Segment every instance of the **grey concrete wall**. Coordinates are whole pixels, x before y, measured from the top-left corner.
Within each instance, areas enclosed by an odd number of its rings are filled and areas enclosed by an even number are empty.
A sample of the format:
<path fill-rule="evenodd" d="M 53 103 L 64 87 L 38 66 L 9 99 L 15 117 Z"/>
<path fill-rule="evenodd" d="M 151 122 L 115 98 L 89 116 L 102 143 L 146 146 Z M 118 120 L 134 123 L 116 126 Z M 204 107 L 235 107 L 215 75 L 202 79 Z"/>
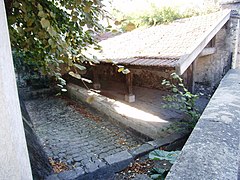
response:
<path fill-rule="evenodd" d="M 195 82 L 203 84 L 208 86 L 211 87 L 217 86 L 222 78 L 230 68 L 231 64 L 231 48 L 229 44 L 230 40 L 229 33 L 229 29 L 227 25 L 226 25 L 216 34 L 215 41 L 216 53 L 198 58 L 196 61 L 196 66 L 195 70 L 194 75 Z"/>
<path fill-rule="evenodd" d="M 12 57 L 8 30 L 5 10 L 4 1 L 0 1 L 0 65 L 0 85 L 1 89 L 0 98 L 0 168 L 0 180 L 28 180 L 32 179 L 32 177 L 29 159 L 27 149 L 20 109 L 18 98 L 15 76 Z"/>
<path fill-rule="evenodd" d="M 181 152 L 177 160 L 171 169 L 166 179 L 169 180 L 200 180 L 205 179 L 234 180 L 238 179 L 239 155 L 239 147 L 240 115 L 240 70 L 230 70 L 223 79 L 202 115 Z"/>

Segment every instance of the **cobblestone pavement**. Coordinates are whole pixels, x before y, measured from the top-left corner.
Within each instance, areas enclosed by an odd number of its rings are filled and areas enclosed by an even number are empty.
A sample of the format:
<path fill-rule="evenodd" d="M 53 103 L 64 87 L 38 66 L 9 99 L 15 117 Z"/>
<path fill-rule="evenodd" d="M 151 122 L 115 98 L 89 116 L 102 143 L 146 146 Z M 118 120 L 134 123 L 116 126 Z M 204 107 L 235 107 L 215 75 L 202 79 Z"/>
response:
<path fill-rule="evenodd" d="M 50 97 L 50 98 L 31 100 L 25 102 L 27 108 L 34 125 L 36 132 L 44 146 L 44 148 L 48 156 L 54 160 L 64 162 L 70 169 L 76 167 L 84 167 L 87 163 L 95 161 L 116 153 L 136 146 L 142 144 L 143 140 L 137 138 L 131 133 L 125 130 L 118 125 L 112 122 L 106 117 L 84 105 L 78 104 L 67 99 L 63 99 L 55 97 Z"/>

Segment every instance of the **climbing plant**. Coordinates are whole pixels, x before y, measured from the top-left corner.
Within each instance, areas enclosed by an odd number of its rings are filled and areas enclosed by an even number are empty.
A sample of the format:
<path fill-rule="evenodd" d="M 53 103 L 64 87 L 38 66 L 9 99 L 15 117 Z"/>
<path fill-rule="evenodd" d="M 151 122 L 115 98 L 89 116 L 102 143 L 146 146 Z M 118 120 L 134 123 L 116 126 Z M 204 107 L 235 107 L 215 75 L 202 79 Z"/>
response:
<path fill-rule="evenodd" d="M 172 91 L 172 94 L 169 94 L 163 97 L 164 102 L 162 107 L 164 108 L 173 109 L 179 110 L 187 115 L 189 118 L 179 123 L 180 125 L 184 125 L 189 129 L 193 129 L 196 123 L 200 116 L 199 110 L 196 106 L 196 102 L 199 97 L 198 95 L 194 94 L 191 93 L 185 86 L 181 77 L 175 73 L 171 74 L 172 81 L 166 80 L 162 80 L 162 85 L 164 85 Z"/>
<path fill-rule="evenodd" d="M 103 29 L 102 25 L 99 23 L 100 19 L 104 17 L 106 12 L 103 9 L 103 5 L 101 0 L 37 0 L 4 0 L 8 19 L 10 36 L 12 48 L 15 55 L 14 57 L 19 59 L 22 61 L 21 66 L 25 64 L 30 65 L 32 69 L 41 72 L 41 74 L 48 74 L 55 77 L 64 85 L 65 81 L 61 77 L 60 69 L 68 70 L 72 69 L 76 73 L 85 69 L 84 64 L 97 62 L 96 57 L 86 53 L 87 48 L 91 47 L 95 49 L 100 49 L 96 42 L 94 35 L 95 34 Z"/>

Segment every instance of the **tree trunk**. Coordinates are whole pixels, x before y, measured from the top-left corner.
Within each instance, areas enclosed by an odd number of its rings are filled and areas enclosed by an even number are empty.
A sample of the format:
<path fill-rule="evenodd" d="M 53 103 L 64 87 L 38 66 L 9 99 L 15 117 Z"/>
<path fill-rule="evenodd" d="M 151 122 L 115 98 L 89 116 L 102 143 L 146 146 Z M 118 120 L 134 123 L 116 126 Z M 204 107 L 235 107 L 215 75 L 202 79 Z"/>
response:
<path fill-rule="evenodd" d="M 13 0 L 4 0 L 5 6 L 6 11 L 7 15 L 10 15 L 13 3 Z"/>

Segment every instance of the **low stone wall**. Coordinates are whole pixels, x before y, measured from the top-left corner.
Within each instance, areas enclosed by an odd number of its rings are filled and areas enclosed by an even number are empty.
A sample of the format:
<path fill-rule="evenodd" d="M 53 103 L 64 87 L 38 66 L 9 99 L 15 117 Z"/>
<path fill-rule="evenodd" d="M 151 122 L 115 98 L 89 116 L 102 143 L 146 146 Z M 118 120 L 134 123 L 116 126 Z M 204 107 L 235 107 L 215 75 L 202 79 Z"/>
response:
<path fill-rule="evenodd" d="M 157 120 L 147 121 L 142 120 L 137 118 L 133 116 L 129 116 L 129 112 L 134 113 L 143 113 L 143 112 L 134 107 L 116 100 L 106 97 L 92 91 L 89 91 L 81 87 L 74 84 L 69 83 L 67 86 L 68 92 L 69 97 L 77 101 L 85 102 L 88 97 L 93 96 L 94 100 L 91 104 L 91 106 L 101 112 L 103 112 L 108 116 L 115 120 L 114 121 L 114 122 L 124 126 L 124 128 L 128 128 L 130 130 L 147 139 L 155 139 L 159 137 L 163 137 L 170 133 L 166 132 L 168 131 L 160 131 L 160 129 L 165 129 L 171 124 L 163 119 L 161 122 L 157 116 L 152 116 L 152 118 L 157 118 Z M 143 116 L 146 114 L 142 114 Z"/>
<path fill-rule="evenodd" d="M 196 83 L 199 83 L 207 86 L 212 88 L 217 86 L 222 78 L 230 68 L 231 66 L 231 51 L 229 43 L 229 31 L 226 27 L 228 26 L 225 26 L 216 34 L 214 42 L 216 48 L 216 52 L 214 54 L 200 57 L 196 60 L 196 65 L 194 75 L 194 79 Z"/>
<path fill-rule="evenodd" d="M 223 79 L 202 115 L 184 147 L 179 157 L 176 162 L 172 167 L 171 170 L 166 179 L 170 180 L 185 179 L 192 179 L 196 180 L 201 179 L 238 179 L 239 153 L 239 141 L 240 119 L 240 70 L 230 70 Z"/>

